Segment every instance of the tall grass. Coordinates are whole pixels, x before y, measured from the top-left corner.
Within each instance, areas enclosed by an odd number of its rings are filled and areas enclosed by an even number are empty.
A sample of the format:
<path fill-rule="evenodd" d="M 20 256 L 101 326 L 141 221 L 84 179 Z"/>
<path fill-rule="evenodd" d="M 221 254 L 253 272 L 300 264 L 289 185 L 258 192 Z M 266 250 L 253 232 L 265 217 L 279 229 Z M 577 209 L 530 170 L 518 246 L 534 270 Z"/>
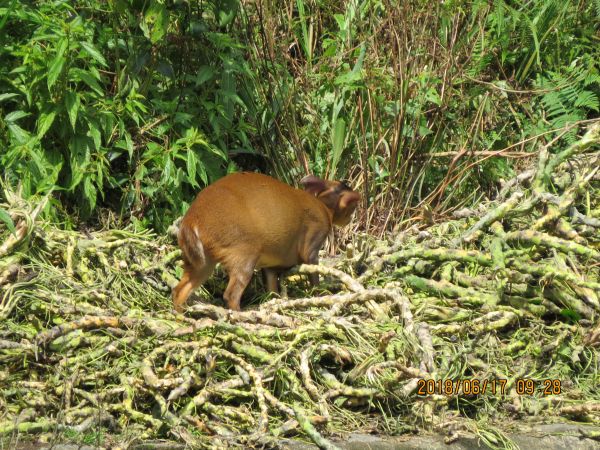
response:
<path fill-rule="evenodd" d="M 257 31 L 249 56 L 254 71 L 264 70 L 262 79 L 269 87 L 263 101 L 270 106 L 269 126 L 280 139 L 285 150 L 271 154 L 275 170 L 282 176 L 297 174 L 285 168 L 293 160 L 302 168 L 330 177 L 349 178 L 363 190 L 367 212 L 362 218 L 362 227 L 374 231 L 382 231 L 434 217 L 483 196 L 493 196 L 501 179 L 511 175 L 514 157 L 520 159 L 535 151 L 540 142 L 555 136 L 553 131 L 598 114 L 598 46 L 593 47 L 595 13 L 591 2 L 561 2 L 553 0 L 537 0 L 521 5 L 498 0 L 491 2 L 404 2 L 357 0 L 332 2 L 292 0 L 285 2 L 261 2 L 245 4 L 246 25 Z M 574 90 L 568 101 L 558 101 L 553 97 L 566 87 Z M 561 120 L 546 120 L 559 115 Z"/>

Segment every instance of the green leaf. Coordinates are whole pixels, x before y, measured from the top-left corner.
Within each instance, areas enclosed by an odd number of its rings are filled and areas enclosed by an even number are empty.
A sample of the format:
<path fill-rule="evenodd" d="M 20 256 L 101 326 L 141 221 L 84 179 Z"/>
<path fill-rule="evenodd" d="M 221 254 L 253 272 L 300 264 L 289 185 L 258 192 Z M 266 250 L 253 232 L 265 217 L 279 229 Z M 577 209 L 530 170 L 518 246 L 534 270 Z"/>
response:
<path fill-rule="evenodd" d="M 307 26 L 308 19 L 306 16 L 304 1 L 302 0 L 297 0 L 296 3 L 297 8 L 302 32 L 302 38 L 300 41 L 302 48 L 304 54 L 309 64 L 311 63 L 312 55 L 312 33 L 309 33 L 309 29 Z"/>
<path fill-rule="evenodd" d="M 17 2 L 17 0 L 12 0 L 12 1 L 8 7 L 3 13 L 2 17 L 0 20 L 0 29 L 1 31 L 4 27 L 7 21 L 14 9 L 15 5 Z"/>
<path fill-rule="evenodd" d="M 366 54 L 366 44 L 362 42 L 360 49 L 359 57 L 358 57 L 356 62 L 352 70 L 352 72 L 357 73 L 361 71 L 364 61 Z"/>
<path fill-rule="evenodd" d="M 366 52 L 366 45 L 363 43 L 361 46 L 359 55 L 355 64 L 350 72 L 343 74 L 339 76 L 335 79 L 334 83 L 339 85 L 342 84 L 352 84 L 363 79 L 361 72 Z"/>
<path fill-rule="evenodd" d="M 23 144 L 30 140 L 30 134 L 25 130 L 16 124 L 12 122 L 6 122 L 9 130 L 15 139 L 19 144 Z"/>
<path fill-rule="evenodd" d="M 195 153 L 192 149 L 187 149 L 187 161 L 186 161 L 188 180 L 192 186 L 196 187 L 199 185 L 196 181 L 196 171 L 197 159 Z"/>
<path fill-rule="evenodd" d="M 75 131 L 78 113 L 80 106 L 80 99 L 79 94 L 75 92 L 70 91 L 66 93 L 65 100 L 65 104 L 69 118 L 71 124 L 74 131 Z"/>
<path fill-rule="evenodd" d="M 151 5 L 147 10 L 144 17 L 144 21 L 140 25 L 144 33 L 145 37 L 149 39 L 153 44 L 159 42 L 167 32 L 168 28 L 169 18 L 168 12 L 165 5 L 153 1 Z"/>
<path fill-rule="evenodd" d="M 167 183 L 172 177 L 174 167 L 173 162 L 170 158 L 166 158 L 166 162 L 165 162 L 161 179 L 162 184 L 163 183 Z"/>
<path fill-rule="evenodd" d="M 82 180 L 90 160 L 90 139 L 86 136 L 76 135 L 71 139 L 69 147 L 70 153 L 70 161 L 71 181 L 68 189 L 72 190 L 80 184 Z"/>
<path fill-rule="evenodd" d="M 97 80 L 92 73 L 78 68 L 71 68 L 69 72 L 71 80 L 76 81 L 82 81 L 98 94 L 103 97 L 104 92 Z"/>
<path fill-rule="evenodd" d="M 346 26 L 345 16 L 342 14 L 334 14 L 334 18 L 337 23 L 339 30 L 345 30 Z"/>
<path fill-rule="evenodd" d="M 228 25 L 235 17 L 237 12 L 238 6 L 238 0 L 220 0 L 219 2 L 215 2 L 215 14 L 218 18 L 219 25 L 222 27 Z"/>
<path fill-rule="evenodd" d="M 106 141 L 110 141 L 113 136 L 113 132 L 115 131 L 115 125 L 116 117 L 112 112 L 108 111 L 101 111 L 98 115 L 98 119 L 101 125 L 101 129 Z"/>
<path fill-rule="evenodd" d="M 127 131 L 124 136 L 125 136 L 125 139 L 128 153 L 130 162 L 133 156 L 134 147 L 133 142 L 131 136 Z"/>
<path fill-rule="evenodd" d="M 0 102 L 19 96 L 19 94 L 15 93 L 3 93 L 5 94 L 0 94 Z"/>
<path fill-rule="evenodd" d="M 225 161 L 227 161 L 228 157 L 227 158 L 227 153 L 222 150 L 216 146 L 211 144 L 207 144 L 206 147 L 210 152 L 219 157 Z"/>
<path fill-rule="evenodd" d="M 197 170 L 200 174 L 200 178 L 205 186 L 208 184 L 208 180 L 207 173 L 206 169 L 202 161 L 198 160 L 197 165 Z"/>
<path fill-rule="evenodd" d="M 423 136 L 427 136 L 433 133 L 428 127 L 421 125 L 419 127 L 419 135 L 425 137 Z"/>
<path fill-rule="evenodd" d="M 5 117 L 5 121 L 11 123 L 13 123 L 22 118 L 30 115 L 30 113 L 25 112 L 21 110 L 17 110 L 7 114 Z"/>
<path fill-rule="evenodd" d="M 95 208 L 97 200 L 97 190 L 92 181 L 91 177 L 87 176 L 83 183 L 84 195 L 90 206 L 91 211 Z"/>
<path fill-rule="evenodd" d="M 6 226 L 9 231 L 13 233 L 15 232 L 15 227 L 13 222 L 8 212 L 1 208 L 0 209 L 0 222 L 3 222 Z"/>
<path fill-rule="evenodd" d="M 210 66 L 204 65 L 199 68 L 195 80 L 196 86 L 198 86 L 213 78 L 213 77 L 215 73 L 215 69 Z"/>
<path fill-rule="evenodd" d="M 42 112 L 39 117 L 37 123 L 37 137 L 40 139 L 45 135 L 52 125 L 55 119 L 56 115 L 56 111 L 57 110 L 53 109 L 47 112 Z"/>
<path fill-rule="evenodd" d="M 61 38 L 56 55 L 50 65 L 48 72 L 47 81 L 48 89 L 51 89 L 56 82 L 62 71 L 66 59 L 64 55 L 68 47 L 68 40 L 65 38 Z"/>
<path fill-rule="evenodd" d="M 440 106 L 442 101 L 440 96 L 437 91 L 433 86 L 426 91 L 425 98 L 425 100 L 434 104 L 438 106 Z"/>
<path fill-rule="evenodd" d="M 103 55 L 96 49 L 92 43 L 82 41 L 78 43 L 83 47 L 83 48 L 89 55 L 103 66 L 107 66 L 107 63 Z"/>
<path fill-rule="evenodd" d="M 90 120 L 88 125 L 89 127 L 88 135 L 92 138 L 92 141 L 94 145 L 94 149 L 98 150 L 101 146 L 101 130 L 100 125 L 97 120 Z"/>
<path fill-rule="evenodd" d="M 335 78 L 334 83 L 337 85 L 350 85 L 362 79 L 362 75 L 360 72 L 356 72 L 350 71 Z"/>
<path fill-rule="evenodd" d="M 344 149 L 344 142 L 345 138 L 346 124 L 343 118 L 338 117 L 335 122 L 332 139 L 333 144 L 332 161 L 332 168 L 334 171 L 338 164 Z"/>

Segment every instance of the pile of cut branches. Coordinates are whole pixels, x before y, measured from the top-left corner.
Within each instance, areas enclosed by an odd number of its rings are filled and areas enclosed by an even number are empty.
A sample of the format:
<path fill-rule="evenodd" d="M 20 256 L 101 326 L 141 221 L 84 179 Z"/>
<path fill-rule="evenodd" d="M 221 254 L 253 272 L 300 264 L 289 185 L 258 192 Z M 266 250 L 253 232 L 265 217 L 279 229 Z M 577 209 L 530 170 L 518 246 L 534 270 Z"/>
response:
<path fill-rule="evenodd" d="M 301 298 L 296 281 L 287 282 L 292 297 L 265 301 L 257 308 L 233 313 L 206 299 L 197 300 L 184 315 L 172 313 L 169 292 L 180 274 L 179 252 L 171 239 L 132 229 L 84 233 L 65 230 L 40 218 L 47 198 L 34 205 L 5 189 L 0 228 L 0 435 L 12 442 L 30 433 L 70 441 L 105 434 L 104 442 L 125 447 L 147 439 L 176 439 L 196 447 L 255 446 L 276 447 L 283 437 L 296 436 L 309 438 L 322 448 L 334 448 L 328 437 L 355 430 L 394 434 L 423 429 L 444 431 L 451 440 L 465 430 L 478 433 L 489 445 L 510 446 L 504 435 L 511 421 L 573 420 L 600 423 L 599 361 L 600 230 L 599 169 L 600 122 L 596 122 L 580 140 L 560 152 L 541 151 L 538 167 L 506 183 L 496 200 L 473 210 L 458 211 L 456 218 L 421 231 L 408 231 L 344 260 L 335 266 L 299 266 L 297 273 L 319 272 L 329 288 Z"/>

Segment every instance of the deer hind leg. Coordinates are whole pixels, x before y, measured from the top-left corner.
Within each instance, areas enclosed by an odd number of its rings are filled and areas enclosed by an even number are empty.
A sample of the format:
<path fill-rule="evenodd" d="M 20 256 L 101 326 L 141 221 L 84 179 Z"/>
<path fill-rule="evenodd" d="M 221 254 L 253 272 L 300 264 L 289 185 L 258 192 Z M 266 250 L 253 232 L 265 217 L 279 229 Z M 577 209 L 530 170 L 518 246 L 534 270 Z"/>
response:
<path fill-rule="evenodd" d="M 229 282 L 223 296 L 228 308 L 235 311 L 240 311 L 240 303 L 242 295 L 252 277 L 258 257 L 248 257 L 242 260 L 238 259 L 230 261 L 225 261 L 223 265 L 229 276 Z"/>
<path fill-rule="evenodd" d="M 194 289 L 195 289 L 206 281 L 213 273 L 216 263 L 211 259 L 207 257 L 201 266 L 195 266 L 184 260 L 184 273 L 182 278 L 178 285 L 173 289 L 173 299 L 174 307 L 177 312 L 182 312 L 186 301 Z"/>

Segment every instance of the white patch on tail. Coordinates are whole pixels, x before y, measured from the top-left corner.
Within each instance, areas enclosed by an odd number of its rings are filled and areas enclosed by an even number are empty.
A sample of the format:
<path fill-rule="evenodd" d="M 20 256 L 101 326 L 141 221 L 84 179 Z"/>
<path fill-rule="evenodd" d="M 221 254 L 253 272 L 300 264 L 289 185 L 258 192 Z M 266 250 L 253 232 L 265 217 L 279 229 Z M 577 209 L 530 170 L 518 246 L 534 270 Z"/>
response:
<path fill-rule="evenodd" d="M 199 231 L 196 227 L 190 228 L 191 227 L 181 226 L 179 234 L 179 242 L 184 256 L 187 261 L 195 266 L 200 265 L 204 265 L 206 261 L 205 251 L 201 240 Z"/>

